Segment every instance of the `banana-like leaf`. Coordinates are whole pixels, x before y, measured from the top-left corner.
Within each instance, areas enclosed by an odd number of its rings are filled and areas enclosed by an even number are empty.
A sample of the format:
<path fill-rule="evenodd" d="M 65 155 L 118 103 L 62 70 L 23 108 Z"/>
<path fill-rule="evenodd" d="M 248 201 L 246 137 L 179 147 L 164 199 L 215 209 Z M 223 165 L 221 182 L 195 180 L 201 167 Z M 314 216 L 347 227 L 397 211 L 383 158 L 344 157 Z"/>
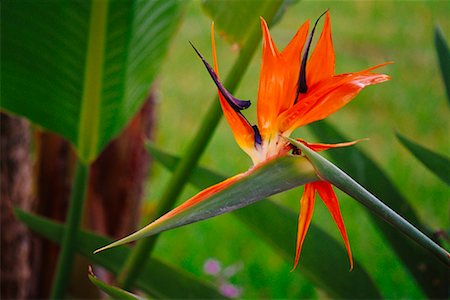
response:
<path fill-rule="evenodd" d="M 168 47 L 168 43 L 180 18 L 181 8 L 184 2 L 177 0 L 151 1 L 142 0 L 68 1 L 7 1 L 2 2 L 1 18 L 2 22 L 0 42 L 1 52 L 1 75 L 2 96 L 1 107 L 9 112 L 26 117 L 36 124 L 61 135 L 71 142 L 82 160 L 90 163 L 110 140 L 118 134 L 143 103 Z"/>
<path fill-rule="evenodd" d="M 432 253 L 446 265 L 450 268 L 450 254 L 444 249 L 386 205 L 360 185 L 344 172 L 324 158 L 298 141 L 288 138 L 290 142 L 304 153 L 314 166 L 321 179 L 328 181 L 361 203 L 374 213 L 419 244 L 424 248 Z"/>
<path fill-rule="evenodd" d="M 408 139 L 404 136 L 397 132 L 397 137 L 400 142 L 423 164 L 432 172 L 442 180 L 450 186 L 450 160 L 449 158 L 434 152 Z"/>
<path fill-rule="evenodd" d="M 301 273 L 315 285 L 321 288 L 332 298 L 355 299 L 362 299 L 381 298 L 381 294 L 365 269 L 355 259 L 355 266 L 352 272 L 348 272 L 347 253 L 343 246 L 327 233 L 311 222 L 308 234 L 308 241 L 303 245 L 302 254 L 299 266 L 294 270 Z M 266 199 L 255 204 L 232 212 L 232 214 L 252 230 L 258 234 L 281 256 L 292 264 L 295 246 L 298 214 L 270 200 Z M 199 189 L 203 189 L 225 179 L 225 177 L 202 167 L 196 167 L 189 179 L 191 183 Z M 148 143 L 147 148 L 155 160 L 159 162 L 169 170 L 173 171 L 180 159 L 161 150 Z"/>
<path fill-rule="evenodd" d="M 151 295 L 159 298 L 194 299 L 219 299 L 224 297 L 212 287 L 209 283 L 202 281 L 183 271 L 170 266 L 155 258 L 149 258 L 149 260 L 142 266 L 143 270 L 136 282 L 136 287 Z M 101 254 L 94 255 L 93 250 L 107 243 L 111 243 L 111 239 L 85 231 L 81 231 L 78 237 L 77 248 L 77 252 L 86 257 L 92 262 L 101 266 L 116 274 L 121 270 L 125 261 L 131 250 L 127 247 L 123 246 Z M 28 213 L 20 209 L 16 209 L 15 213 L 18 218 L 33 231 L 42 236 L 56 243 L 61 243 L 65 225 L 60 224 L 43 217 Z"/>
<path fill-rule="evenodd" d="M 108 284 L 100 280 L 96 277 L 90 268 L 89 272 L 88 277 L 91 282 L 101 290 L 111 297 L 112 299 L 116 299 L 118 300 L 122 299 L 127 300 L 133 300 L 146 299 L 119 288 Z"/>
<path fill-rule="evenodd" d="M 217 30 L 229 43 L 236 44 L 240 46 L 244 45 L 252 32 L 255 26 L 260 26 L 258 21 L 260 17 L 265 17 L 265 13 L 274 10 L 271 8 L 275 8 L 278 10 L 277 14 L 271 24 L 272 25 L 278 20 L 283 13 L 287 5 L 294 1 L 278 0 L 260 0 L 256 6 L 254 1 L 226 1 L 206 0 L 202 2 L 202 7 L 206 14 L 214 20 Z"/>
<path fill-rule="evenodd" d="M 174 228 L 213 217 L 222 214 L 232 211 L 259 201 L 271 195 L 294 188 L 309 182 L 317 181 L 318 178 L 312 166 L 306 158 L 297 156 L 284 156 L 256 166 L 244 173 L 239 174 L 213 186 L 201 192 L 174 209 L 135 233 L 97 250 L 96 253 L 113 247 L 127 243 Z"/>
<path fill-rule="evenodd" d="M 393 183 L 374 161 L 356 147 L 350 147 L 345 149 L 336 149 L 327 153 L 335 162 L 338 166 L 345 170 L 362 185 L 380 199 L 382 199 L 386 204 L 405 218 L 428 236 L 432 236 L 431 230 L 420 221 L 417 214 L 405 197 L 401 194 Z M 423 248 L 405 236 L 401 234 L 394 228 L 373 214 L 369 214 L 375 224 L 380 230 L 390 244 L 400 260 L 401 260 L 420 285 L 429 298 L 446 298 L 448 294 L 447 284 L 448 270 L 436 258 Z M 308 128 L 322 141 L 333 143 L 350 140 L 325 121 L 321 121 L 308 125 Z"/>
<path fill-rule="evenodd" d="M 443 80 L 446 89 L 447 95 L 447 99 L 450 104 L 450 50 L 442 32 L 440 28 L 436 26 L 435 31 L 435 35 L 434 40 L 439 62 L 439 64 Z"/>

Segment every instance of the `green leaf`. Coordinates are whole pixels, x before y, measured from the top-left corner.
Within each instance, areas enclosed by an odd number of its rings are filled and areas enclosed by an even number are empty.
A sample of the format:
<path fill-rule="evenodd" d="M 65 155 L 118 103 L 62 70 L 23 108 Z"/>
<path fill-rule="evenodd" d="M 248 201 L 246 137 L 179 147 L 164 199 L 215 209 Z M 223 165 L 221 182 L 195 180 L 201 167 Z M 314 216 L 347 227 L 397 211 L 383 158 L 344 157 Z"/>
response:
<path fill-rule="evenodd" d="M 88 277 L 91 282 L 108 295 L 113 299 L 135 300 L 138 299 L 146 299 L 138 296 L 114 286 L 112 286 L 100 280 L 93 274 L 91 268 L 89 271 Z"/>
<path fill-rule="evenodd" d="M 330 162 L 318 154 L 301 143 L 289 138 L 288 140 L 305 154 L 311 162 L 321 178 L 331 183 L 364 205 L 371 211 L 419 244 L 433 254 L 450 268 L 450 254 L 403 218 L 360 185 L 349 176 Z"/>
<path fill-rule="evenodd" d="M 450 104 L 450 50 L 442 32 L 440 28 L 436 26 L 435 31 L 434 40 L 437 53 L 441 72 L 447 94 L 447 98 Z"/>
<path fill-rule="evenodd" d="M 160 298 L 167 298 L 212 299 L 223 298 L 211 285 L 196 278 L 190 274 L 170 266 L 163 262 L 154 258 L 150 258 L 145 265 L 142 265 L 143 271 L 136 282 L 136 287 L 151 295 Z M 116 274 L 120 271 L 126 258 L 129 254 L 131 250 L 127 247 L 118 247 L 110 251 L 94 255 L 93 250 L 107 243 L 111 243 L 111 239 L 85 231 L 81 231 L 78 237 L 77 248 L 77 252 L 86 257 L 92 262 L 99 265 Z M 17 208 L 15 211 L 17 218 L 27 225 L 32 230 L 42 236 L 56 243 L 60 244 L 65 226 L 45 218 L 31 214 Z"/>
<path fill-rule="evenodd" d="M 449 158 L 434 152 L 408 139 L 404 136 L 397 132 L 396 135 L 400 142 L 421 162 L 432 172 L 442 180 L 450 186 L 450 160 Z"/>
<path fill-rule="evenodd" d="M 258 29 L 260 25 L 259 18 L 262 17 L 267 19 L 266 15 L 272 11 L 272 7 L 277 9 L 277 13 L 273 21 L 279 20 L 286 7 L 292 1 L 278 0 L 243 1 L 227 1 L 207 0 L 202 2 L 202 6 L 206 14 L 215 21 L 215 26 L 220 34 L 224 36 L 227 41 L 232 44 L 236 43 L 240 46 L 244 45 L 254 30 L 257 25 Z"/>
<path fill-rule="evenodd" d="M 134 0 L 130 1 L 3 1 L 1 13 L 2 22 L 1 33 L 1 75 L 2 96 L 1 107 L 9 112 L 29 118 L 32 122 L 61 135 L 73 144 L 81 159 L 86 162 L 92 161 L 111 139 L 117 135 L 141 106 L 156 75 L 163 58 L 167 50 L 169 41 L 180 18 L 182 2 L 177 0 L 155 1 Z"/>
<path fill-rule="evenodd" d="M 377 197 L 383 200 L 386 204 L 405 218 L 421 231 L 432 237 L 432 232 L 420 221 L 416 213 L 412 207 L 387 176 L 374 161 L 356 147 L 350 147 L 343 149 L 335 149 L 326 152 L 336 163 L 339 167 L 343 169 L 362 185 Z M 374 215 L 369 214 L 373 222 L 381 231 L 396 253 L 398 257 L 404 264 L 430 298 L 445 298 L 447 294 L 447 287 L 445 283 L 447 279 L 447 268 L 440 263 L 436 258 L 423 248 L 405 236 L 401 234 L 394 228 Z M 350 140 L 339 132 L 325 121 L 321 121 L 308 125 L 308 128 L 322 141 L 334 143 Z M 421 265 L 420 269 L 418 266 L 419 261 Z"/>
<path fill-rule="evenodd" d="M 299 265 L 295 270 L 301 273 L 313 283 L 329 294 L 332 298 L 356 299 L 381 298 L 380 293 L 365 269 L 355 259 L 355 266 L 352 272 L 348 272 L 347 253 L 343 246 L 312 222 L 309 229 L 307 240 L 302 247 L 302 255 Z M 279 255 L 289 262 L 293 262 L 295 246 L 298 215 L 286 208 L 267 199 L 231 213 L 247 226 L 261 236 L 264 241 L 274 248 Z M 203 189 L 224 179 L 225 177 L 202 167 L 195 167 L 189 181 L 199 189 Z M 175 169 L 180 159 L 156 148 L 148 142 L 147 148 L 154 159 L 171 171 Z"/>
<path fill-rule="evenodd" d="M 220 215 L 254 203 L 274 194 L 291 189 L 309 182 L 318 180 L 317 176 L 308 160 L 302 157 L 294 156 L 284 156 L 272 160 L 268 162 L 254 167 L 245 173 L 240 174 L 233 178 L 218 184 L 211 190 L 204 193 L 204 198 L 199 193 L 183 204 L 191 203 L 190 204 L 176 208 L 165 215 L 136 232 L 126 237 L 95 251 L 96 253 L 113 247 L 127 243 L 174 228 Z M 225 187 L 221 185 L 225 183 Z"/>

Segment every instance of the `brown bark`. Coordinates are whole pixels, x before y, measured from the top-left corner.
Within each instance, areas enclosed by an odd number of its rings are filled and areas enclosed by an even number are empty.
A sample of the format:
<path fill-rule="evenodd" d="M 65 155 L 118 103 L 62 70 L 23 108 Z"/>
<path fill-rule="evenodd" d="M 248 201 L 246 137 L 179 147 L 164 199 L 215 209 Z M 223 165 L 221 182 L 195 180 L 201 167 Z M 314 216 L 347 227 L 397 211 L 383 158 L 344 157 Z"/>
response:
<path fill-rule="evenodd" d="M 37 214 L 64 223 L 71 189 L 71 182 L 74 165 L 75 156 L 68 142 L 59 136 L 53 133 L 45 131 L 38 131 L 36 134 L 36 147 L 37 157 L 35 169 L 37 202 L 34 209 Z M 36 261 L 34 272 L 38 287 L 33 297 L 40 299 L 48 298 L 51 287 L 58 256 L 59 248 L 56 244 L 47 240 L 36 237 L 41 242 L 34 248 L 34 254 Z"/>
<path fill-rule="evenodd" d="M 31 292 L 33 286 L 32 284 L 30 258 L 32 243 L 31 236 L 27 228 L 14 217 L 13 210 L 14 206 L 29 210 L 32 204 L 32 162 L 30 156 L 30 141 L 29 124 L 26 120 L 0 113 L 1 133 L 1 149 L 0 156 L 1 164 L 0 168 L 1 172 L 1 200 L 0 204 L 1 238 L 1 265 L 0 269 L 1 287 L 1 299 L 26 299 Z"/>
<path fill-rule="evenodd" d="M 141 200 L 143 195 L 143 190 L 149 167 L 150 158 L 144 146 L 145 139 L 152 139 L 152 130 L 154 123 L 154 93 L 151 92 L 147 100 L 139 112 L 131 121 L 119 137 L 109 144 L 91 168 L 88 197 L 89 226 L 96 231 L 114 238 L 118 238 L 130 233 L 138 224 Z"/>

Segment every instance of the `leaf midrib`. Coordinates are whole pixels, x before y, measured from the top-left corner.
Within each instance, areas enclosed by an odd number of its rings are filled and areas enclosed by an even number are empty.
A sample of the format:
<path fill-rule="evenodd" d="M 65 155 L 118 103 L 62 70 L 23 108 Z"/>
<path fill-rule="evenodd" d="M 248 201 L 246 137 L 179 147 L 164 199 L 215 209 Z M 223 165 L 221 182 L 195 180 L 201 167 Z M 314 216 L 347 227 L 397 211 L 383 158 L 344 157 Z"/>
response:
<path fill-rule="evenodd" d="M 99 138 L 100 117 L 103 69 L 104 63 L 104 52 L 106 37 L 107 17 L 109 1 L 92 1 L 91 7 L 90 22 L 89 28 L 83 89 L 83 93 L 81 101 L 81 109 L 80 113 L 78 142 L 79 154 L 81 161 L 90 162 L 95 159 Z"/>

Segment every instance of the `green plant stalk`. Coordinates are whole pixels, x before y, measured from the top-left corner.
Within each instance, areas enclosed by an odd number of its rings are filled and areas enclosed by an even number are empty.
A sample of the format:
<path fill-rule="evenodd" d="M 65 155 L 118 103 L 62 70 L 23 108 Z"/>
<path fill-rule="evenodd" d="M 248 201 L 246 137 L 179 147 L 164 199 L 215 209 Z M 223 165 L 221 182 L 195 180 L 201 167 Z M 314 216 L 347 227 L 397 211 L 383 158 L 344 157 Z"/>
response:
<path fill-rule="evenodd" d="M 193 170 L 207 146 L 222 116 L 221 108 L 217 96 L 215 101 L 211 104 L 206 114 L 196 135 L 191 142 L 176 169 L 173 173 L 159 202 L 155 217 L 159 217 L 168 211 L 173 207 L 187 182 Z M 159 235 L 155 235 L 139 241 L 128 258 L 121 272 L 118 277 L 119 286 L 125 289 L 130 289 L 138 276 L 141 270 L 142 265 L 150 255 Z M 261 35 L 259 29 L 259 24 L 256 24 L 241 51 L 224 84 L 231 93 L 235 91 L 252 58 L 261 39 Z M 279 2 L 273 1 L 273 4 L 267 9 L 272 13 L 266 16 L 266 20 L 270 23 L 278 10 L 276 6 L 280 6 Z"/>
<path fill-rule="evenodd" d="M 82 218 L 85 199 L 89 174 L 89 165 L 78 160 L 77 164 L 68 211 L 66 225 L 62 242 L 55 275 L 51 291 L 50 299 L 60 299 L 64 298 L 65 292 L 70 278 L 75 252 L 77 238 Z"/>

